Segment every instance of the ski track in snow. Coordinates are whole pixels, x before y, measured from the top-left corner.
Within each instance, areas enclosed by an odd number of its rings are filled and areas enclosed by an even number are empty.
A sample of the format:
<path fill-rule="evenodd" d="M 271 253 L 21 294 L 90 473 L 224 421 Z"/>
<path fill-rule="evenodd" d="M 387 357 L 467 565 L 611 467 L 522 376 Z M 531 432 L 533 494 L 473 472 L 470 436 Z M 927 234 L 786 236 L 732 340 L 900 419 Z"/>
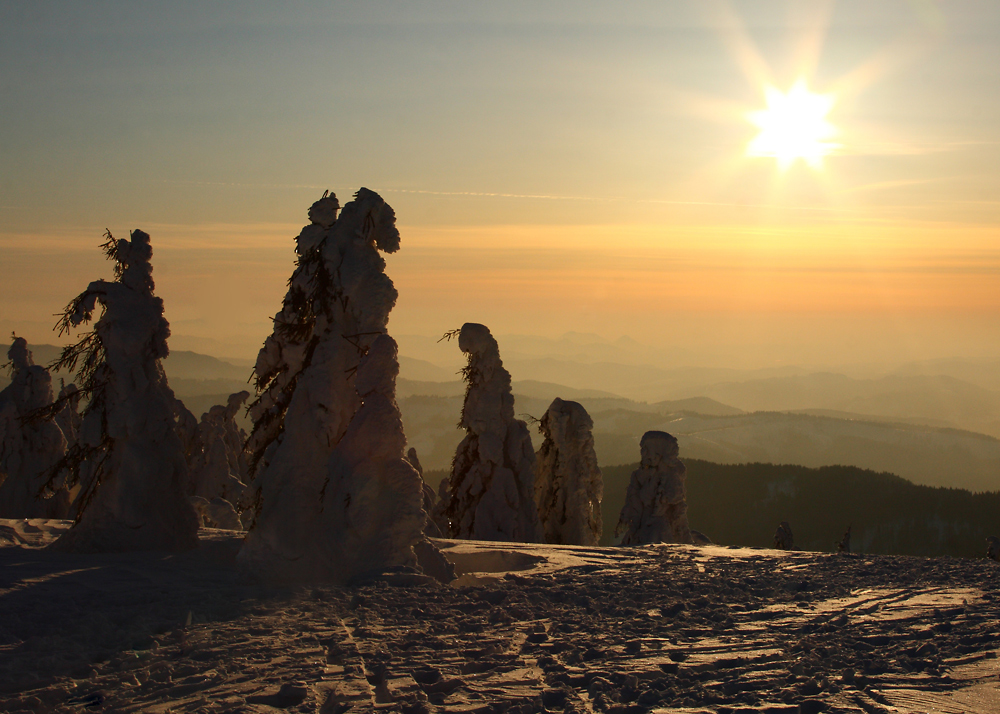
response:
<path fill-rule="evenodd" d="M 0 711 L 108 712 L 397 712 L 684 711 L 738 714 L 789 712 L 956 712 L 998 710 L 998 564 L 987 560 L 822 554 L 714 546 L 582 547 L 438 540 L 463 575 L 452 587 L 414 584 L 404 572 L 354 588 L 264 588 L 240 576 L 232 565 L 242 537 L 234 532 L 201 530 L 202 546 L 187 554 L 146 553 L 75 555 L 37 550 L 68 522 L 0 522 L 7 539 L 0 560 Z"/>

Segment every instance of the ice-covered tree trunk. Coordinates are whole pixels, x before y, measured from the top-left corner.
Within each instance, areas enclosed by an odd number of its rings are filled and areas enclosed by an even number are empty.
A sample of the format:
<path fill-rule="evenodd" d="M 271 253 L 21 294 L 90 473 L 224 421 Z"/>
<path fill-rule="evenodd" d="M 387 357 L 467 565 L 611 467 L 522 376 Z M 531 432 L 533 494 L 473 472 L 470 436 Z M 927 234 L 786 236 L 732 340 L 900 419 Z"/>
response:
<path fill-rule="evenodd" d="M 251 453 L 252 499 L 256 515 L 238 558 L 249 571 L 271 578 L 315 579 L 317 574 L 310 565 L 320 541 L 322 492 L 328 477 L 330 458 L 362 403 L 354 382 L 360 359 L 376 336 L 384 333 L 397 294 L 391 280 L 384 274 L 385 262 L 378 251 L 395 252 L 400 244 L 393 211 L 375 192 L 362 188 L 337 217 L 339 205 L 335 196 L 324 196 L 309 209 L 310 224 L 296 237 L 298 261 L 280 312 L 274 317 L 274 329 L 258 355 L 256 367 L 258 398 L 250 407 L 254 425 L 248 444 Z"/>
<path fill-rule="evenodd" d="M 395 380 L 398 373 L 396 342 L 387 335 L 379 335 L 361 360 L 355 378 L 356 389 L 363 402 L 329 458 L 328 479 L 323 490 L 323 506 L 318 534 L 320 560 L 317 569 L 328 581 L 342 583 L 367 572 L 378 571 L 394 566 L 416 566 L 413 546 L 422 539 L 426 516 L 423 506 L 422 477 L 404 456 L 405 440 L 400 412 L 395 400 Z"/>
<path fill-rule="evenodd" d="M 160 361 L 168 354 L 169 325 L 164 317 L 163 301 L 153 294 L 150 237 L 138 229 L 128 239 L 116 240 L 109 234 L 104 247 L 107 256 L 115 261 L 115 281 L 95 281 L 69 305 L 59 326 L 64 332 L 89 321 L 99 303 L 104 310 L 91 333 L 64 351 L 56 366 L 78 371 L 79 389 L 91 399 L 84 410 L 77 443 L 68 451 L 64 462 L 73 472 L 72 478 L 84 481 L 75 506 L 78 512 L 76 524 L 52 545 L 56 549 L 86 552 L 192 548 L 197 545 L 197 517 L 183 490 L 187 472 L 183 449 L 174 421 L 174 399 Z"/>
<path fill-rule="evenodd" d="M 639 468 L 632 473 L 616 532 L 622 536 L 621 545 L 633 545 L 653 543 L 692 543 L 692 535 L 688 524 L 685 486 L 686 468 L 678 458 L 679 449 L 677 441 L 671 434 L 658 431 L 649 431 L 644 434 L 640 442 L 641 462 Z"/>
<path fill-rule="evenodd" d="M 447 502 L 442 505 L 442 512 L 448 520 L 450 537 L 481 540 L 523 542 L 541 542 L 542 534 L 534 499 L 534 453 L 525 422 L 514 419 L 514 403 L 509 372 L 503 367 L 497 342 L 482 324 L 465 323 L 458 334 L 459 348 L 468 355 L 468 364 L 464 371 L 467 387 L 460 425 L 468 433 L 457 449 L 448 486 Z"/>
<path fill-rule="evenodd" d="M 11 371 L 11 384 L 0 393 L 0 518 L 66 518 L 69 510 L 69 497 L 67 489 L 60 483 L 52 489 L 46 489 L 53 466 L 61 460 L 66 450 L 66 439 L 51 415 L 29 418 L 34 414 L 52 405 L 54 400 L 50 373 L 44 367 L 33 364 L 32 356 L 23 338 L 15 337 L 8 353 Z M 44 490 L 50 491 L 43 498 L 40 493 Z"/>
<path fill-rule="evenodd" d="M 235 420 L 241 406 L 250 397 L 249 392 L 244 391 L 230 395 L 226 405 L 216 405 L 203 415 L 198 426 L 199 438 L 199 448 L 189 461 L 191 476 L 191 494 L 210 501 L 215 498 L 222 498 L 235 506 L 242 498 L 246 488 L 247 462 L 244 446 L 246 439 L 245 434 Z"/>
<path fill-rule="evenodd" d="M 597 462 L 592 431 L 594 422 L 581 404 L 556 398 L 541 419 L 540 428 L 544 441 L 536 456 L 535 479 L 535 496 L 546 543 L 554 544 L 598 545 L 602 532 L 601 502 L 603 494 L 603 481 Z"/>

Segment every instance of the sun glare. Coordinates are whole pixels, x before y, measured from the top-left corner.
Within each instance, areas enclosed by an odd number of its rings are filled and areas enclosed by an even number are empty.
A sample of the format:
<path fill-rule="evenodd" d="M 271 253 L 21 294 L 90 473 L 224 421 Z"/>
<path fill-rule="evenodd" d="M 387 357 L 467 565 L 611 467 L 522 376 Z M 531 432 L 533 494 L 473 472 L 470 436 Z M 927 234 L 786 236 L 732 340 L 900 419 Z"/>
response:
<path fill-rule="evenodd" d="M 770 86 L 765 88 L 767 109 L 750 113 L 746 117 L 761 131 L 747 146 L 747 156 L 776 158 L 781 169 L 787 169 L 796 159 L 804 159 L 811 167 L 820 168 L 823 158 L 839 146 L 827 140 L 836 136 L 837 130 L 826 118 L 834 103 L 833 95 L 821 95 L 810 92 L 804 81 L 800 79 L 786 94 Z"/>

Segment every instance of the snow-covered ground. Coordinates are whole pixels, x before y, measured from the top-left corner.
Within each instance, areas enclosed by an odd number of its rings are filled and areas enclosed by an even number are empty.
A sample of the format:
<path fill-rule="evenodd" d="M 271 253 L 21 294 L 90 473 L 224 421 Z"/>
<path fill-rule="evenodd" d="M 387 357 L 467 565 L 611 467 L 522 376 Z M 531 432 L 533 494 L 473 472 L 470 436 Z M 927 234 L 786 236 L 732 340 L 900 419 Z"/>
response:
<path fill-rule="evenodd" d="M 438 540 L 461 577 L 448 587 L 402 571 L 351 588 L 275 588 L 247 581 L 233 567 L 242 534 L 202 529 L 200 547 L 183 555 L 144 553 L 81 555 L 40 550 L 69 525 L 64 521 L 0 521 L 0 635 L 0 711 L 233 712 L 461 711 L 466 712 L 608 711 L 817 712 L 987 712 L 1000 710 L 997 651 L 1000 640 L 998 564 L 993 561 L 823 554 L 714 546 L 665 545 L 633 548 L 603 548 Z"/>

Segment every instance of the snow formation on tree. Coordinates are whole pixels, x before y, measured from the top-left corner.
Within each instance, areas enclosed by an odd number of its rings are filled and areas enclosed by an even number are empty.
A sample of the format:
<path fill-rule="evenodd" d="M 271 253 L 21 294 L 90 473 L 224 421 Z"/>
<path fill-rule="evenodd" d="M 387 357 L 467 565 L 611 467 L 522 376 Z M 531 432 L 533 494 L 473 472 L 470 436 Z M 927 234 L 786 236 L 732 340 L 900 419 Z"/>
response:
<path fill-rule="evenodd" d="M 448 485 L 447 500 L 441 504 L 441 513 L 448 519 L 449 537 L 490 541 L 541 542 L 542 533 L 534 498 L 534 453 L 525 422 L 514 418 L 514 403 L 509 372 L 503 367 L 497 342 L 483 324 L 466 323 L 458 333 L 459 348 L 468 355 L 468 362 L 463 371 L 467 386 L 460 424 L 468 433 L 457 448 Z"/>
<path fill-rule="evenodd" d="M 197 517 L 183 490 L 188 475 L 182 444 L 176 432 L 173 395 L 160 362 L 168 353 L 169 326 L 164 316 L 163 301 L 153 294 L 150 237 L 138 229 L 128 239 L 116 240 L 107 232 L 103 250 L 115 264 L 115 281 L 95 281 L 68 305 L 58 326 L 61 334 L 90 321 L 99 304 L 104 309 L 99 319 L 77 344 L 66 347 L 54 367 L 77 372 L 78 390 L 71 398 L 88 397 L 76 443 L 69 448 L 61 464 L 70 471 L 69 483 L 81 482 L 76 504 L 77 522 L 52 546 L 58 549 L 91 552 L 160 549 L 183 550 L 197 545 Z"/>
<path fill-rule="evenodd" d="M 423 469 L 416 450 L 414 447 L 410 447 L 407 451 L 405 459 L 411 464 L 421 477 L 423 500 L 423 509 L 427 515 L 427 519 L 424 531 L 428 537 L 434 537 L 438 538 L 442 537 L 442 533 L 432 516 L 436 505 L 437 497 L 431 485 L 424 480 L 423 473 Z"/>
<path fill-rule="evenodd" d="M 0 518 L 66 518 L 69 511 L 69 495 L 67 489 L 52 476 L 51 471 L 66 453 L 66 438 L 50 413 L 38 414 L 53 405 L 52 379 L 47 368 L 34 364 L 25 339 L 14 336 L 8 355 L 12 383 L 0 393 Z M 46 487 L 51 480 L 53 488 Z"/>
<path fill-rule="evenodd" d="M 82 419 L 80 412 L 81 395 L 75 384 L 71 383 L 67 385 L 63 384 L 57 398 L 57 402 L 61 405 L 54 417 L 56 423 L 62 432 L 68 448 L 77 443 Z"/>
<path fill-rule="evenodd" d="M 615 535 L 622 535 L 621 545 L 635 545 L 653 543 L 692 543 L 692 535 L 688 524 L 685 485 L 686 468 L 678 458 L 679 449 L 677 440 L 670 434 L 658 431 L 649 431 L 644 434 L 640 442 L 641 462 L 639 468 L 632 473 Z"/>
<path fill-rule="evenodd" d="M 782 521 L 777 528 L 774 536 L 773 543 L 775 549 L 790 550 L 795 550 L 794 537 L 790 525 L 787 521 Z"/>
<path fill-rule="evenodd" d="M 426 516 L 423 506 L 422 477 L 404 456 L 405 440 L 401 417 L 395 398 L 395 381 L 398 374 L 397 345 L 389 335 L 378 335 L 361 360 L 355 376 L 355 388 L 363 401 L 330 456 L 327 481 L 323 489 L 322 512 L 317 537 L 321 562 L 317 564 L 328 580 L 345 582 L 358 575 L 395 566 L 416 566 L 413 546 L 422 539 Z"/>
<path fill-rule="evenodd" d="M 232 530 L 242 530 L 242 525 L 239 516 L 234 507 L 230 502 L 220 497 L 213 498 L 209 500 L 198 496 L 191 496 L 190 500 L 199 518 L 200 524 L 205 527 Z"/>
<path fill-rule="evenodd" d="M 602 533 L 601 502 L 603 494 L 603 481 L 597 462 L 592 432 L 593 421 L 583 406 L 576 402 L 556 398 L 542 417 L 539 425 L 544 441 L 536 456 L 535 477 L 535 497 L 546 543 L 554 544 L 597 545 Z"/>
<path fill-rule="evenodd" d="M 198 428 L 197 449 L 189 460 L 190 482 L 189 494 L 209 500 L 221 497 L 235 506 L 242 498 L 246 489 L 248 466 L 244 446 L 247 437 L 235 420 L 240 409 L 250 395 L 246 390 L 230 395 L 226 405 L 215 405 L 202 415 Z"/>
<path fill-rule="evenodd" d="M 380 346 L 361 373 L 359 362 L 384 332 L 397 295 L 379 251 L 392 253 L 400 248 L 394 213 L 378 194 L 362 187 L 338 216 L 339 203 L 334 195 L 325 195 L 309 209 L 310 224 L 297 236 L 297 261 L 281 311 L 274 317 L 274 329 L 260 350 L 255 368 L 258 396 L 249 409 L 255 425 L 247 443 L 251 456 L 253 523 L 238 558 L 252 572 L 274 579 L 346 580 L 361 563 L 330 552 L 337 542 L 369 542 L 368 526 L 359 521 L 332 526 L 333 511 L 354 520 L 383 508 L 396 509 L 401 525 L 381 535 L 387 540 L 373 549 L 390 561 L 411 558 L 410 523 L 421 512 L 419 475 L 402 459 L 401 422 L 397 436 L 393 413 L 395 368 Z M 389 471 L 379 479 L 410 485 L 378 507 L 364 499 L 383 496 L 384 481 L 378 480 L 368 492 L 357 479 L 373 469 L 370 459 L 381 460 Z M 347 432 L 368 434 L 377 420 L 385 418 L 374 444 L 361 445 L 354 436 L 340 448 Z M 363 393 L 373 406 L 361 412 Z M 383 566 L 383 562 L 368 560 L 365 569 Z"/>

